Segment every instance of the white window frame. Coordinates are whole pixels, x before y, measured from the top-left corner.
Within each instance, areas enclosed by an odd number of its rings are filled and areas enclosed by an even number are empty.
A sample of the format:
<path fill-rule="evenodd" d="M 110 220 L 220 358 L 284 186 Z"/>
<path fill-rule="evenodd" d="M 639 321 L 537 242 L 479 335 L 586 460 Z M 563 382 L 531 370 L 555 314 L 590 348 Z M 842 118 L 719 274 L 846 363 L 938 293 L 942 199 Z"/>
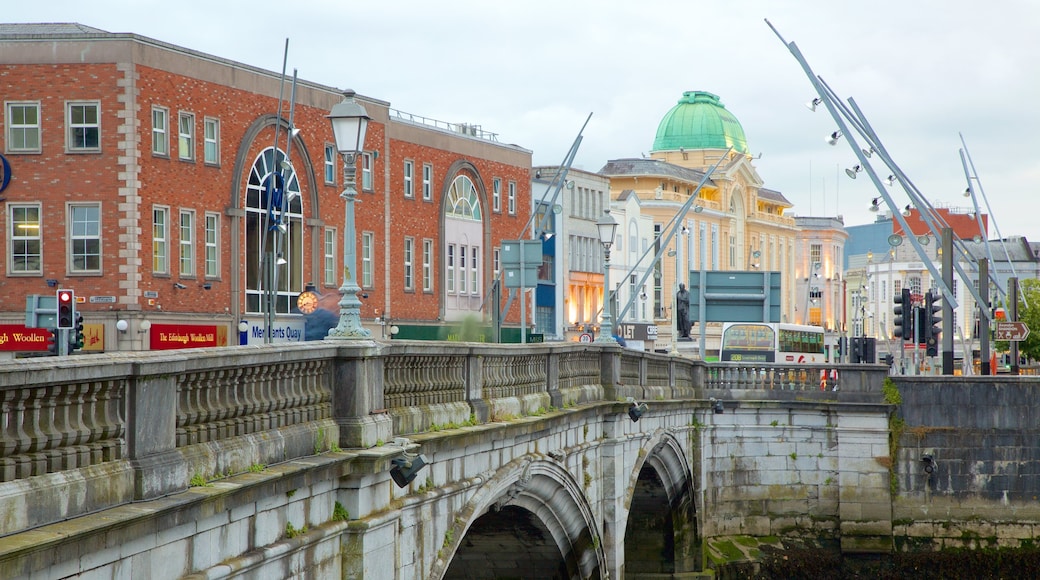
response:
<path fill-rule="evenodd" d="M 195 265 L 196 261 L 195 254 L 195 211 L 191 209 L 182 209 L 179 211 L 178 246 L 179 250 L 178 254 L 179 270 L 180 276 L 194 278 L 196 275 Z"/>
<path fill-rule="evenodd" d="M 467 265 L 468 255 L 468 245 L 459 245 L 458 250 L 458 289 L 458 295 L 466 294 L 468 277 L 468 269 Z"/>
<path fill-rule="evenodd" d="M 101 120 L 100 101 L 66 101 L 66 147 L 68 153 L 95 153 L 101 151 Z M 96 119 L 92 121 L 82 120 L 74 122 L 74 111 L 80 108 L 86 110 L 92 108 Z M 86 135 L 92 131 L 96 133 L 96 145 L 87 144 L 90 140 Z M 78 135 L 82 131 L 82 136 Z"/>
<path fill-rule="evenodd" d="M 494 177 L 493 180 L 493 195 L 492 204 L 494 212 L 501 212 L 501 188 L 502 182 L 501 178 Z"/>
<path fill-rule="evenodd" d="M 501 268 L 501 251 L 499 247 L 495 247 L 493 250 L 493 275 L 496 280 L 499 277 Z"/>
<path fill-rule="evenodd" d="M 517 209 L 517 202 L 516 197 L 517 191 L 516 182 L 510 181 L 508 184 L 508 197 L 507 201 L 508 207 L 508 215 L 516 215 Z"/>
<path fill-rule="evenodd" d="M 446 294 L 455 294 L 455 266 L 456 268 L 455 256 L 456 244 L 448 244 L 446 248 Z"/>
<path fill-rule="evenodd" d="M 326 143 L 324 147 L 324 179 L 326 184 L 335 185 L 336 181 L 336 161 L 339 157 L 338 153 L 334 144 Z"/>
<path fill-rule="evenodd" d="M 434 246 L 432 239 L 423 239 L 423 255 L 422 270 L 423 284 L 422 288 L 424 292 L 432 292 L 433 289 L 432 280 L 433 256 Z"/>
<path fill-rule="evenodd" d="M 42 250 L 42 209 L 39 203 L 13 203 L 8 205 L 8 224 L 10 224 L 8 236 L 8 273 L 12 275 L 25 275 L 42 274 L 43 255 Z M 20 211 L 25 212 L 34 210 L 36 214 L 36 220 L 34 225 L 29 219 L 16 219 L 16 212 Z M 27 248 L 16 254 L 16 245 L 27 246 L 36 245 L 36 253 L 31 253 Z M 26 267 L 34 257 L 37 264 L 35 268 Z M 23 265 L 21 269 L 15 268 L 19 264 Z"/>
<path fill-rule="evenodd" d="M 9 153 L 42 153 L 42 130 L 40 122 L 41 108 L 39 101 L 12 101 L 5 104 L 5 150 Z M 21 122 L 16 124 L 14 108 L 26 109 L 34 109 L 36 119 L 34 123 Z M 31 134 L 35 135 L 36 146 L 25 146 L 26 136 Z M 14 135 L 21 135 L 22 147 L 14 144 L 19 141 Z"/>
<path fill-rule="evenodd" d="M 220 165 L 220 123 L 219 119 L 211 117 L 204 117 L 204 163 L 210 165 Z"/>
<path fill-rule="evenodd" d="M 471 246 L 470 273 L 470 293 L 473 295 L 479 295 L 479 246 L 475 245 Z"/>
<path fill-rule="evenodd" d="M 405 160 L 403 166 L 403 178 L 404 198 L 414 198 L 414 162 L 411 160 Z"/>
<path fill-rule="evenodd" d="M 415 240 L 411 237 L 405 237 L 404 241 L 403 264 L 404 268 L 403 273 L 404 291 L 410 291 L 414 290 L 414 256 Z"/>
<path fill-rule="evenodd" d="M 193 161 L 195 158 L 195 117 L 193 113 L 181 111 L 178 116 L 178 158 L 185 161 Z"/>
<path fill-rule="evenodd" d="M 334 286 L 338 283 L 337 276 L 337 263 L 336 259 L 337 237 L 337 232 L 336 228 L 326 227 L 324 231 L 323 271 L 324 285 Z"/>
<path fill-rule="evenodd" d="M 169 126 L 169 111 L 166 107 L 153 106 L 152 111 L 152 154 L 157 156 L 168 157 L 169 153 L 169 140 L 168 136 Z"/>
<path fill-rule="evenodd" d="M 371 192 L 374 191 L 373 166 L 373 155 L 369 152 L 361 152 L 361 185 L 363 191 Z"/>
<path fill-rule="evenodd" d="M 169 207 L 163 206 L 153 206 L 152 227 L 152 269 L 153 273 L 167 275 L 170 273 L 169 262 Z M 162 215 L 162 222 L 160 225 L 157 217 Z"/>
<path fill-rule="evenodd" d="M 424 201 L 432 201 L 432 191 L 433 169 L 432 164 L 426 163 L 423 166 L 423 181 L 422 185 L 423 189 L 422 195 Z"/>
<path fill-rule="evenodd" d="M 221 217 L 219 213 L 213 212 L 206 212 L 204 216 L 205 223 L 204 240 L 205 247 L 204 266 L 204 271 L 207 278 L 220 278 L 220 233 Z"/>
<path fill-rule="evenodd" d="M 69 246 L 68 251 L 68 268 L 70 273 L 83 274 L 99 274 L 103 272 L 102 253 L 102 215 L 100 203 L 94 202 L 92 203 L 71 203 L 67 205 Z M 96 221 L 80 219 L 76 215 L 78 210 L 94 210 L 97 216 Z M 89 243 L 95 240 L 97 247 L 96 254 L 86 251 L 77 251 L 77 246 L 82 243 Z M 91 256 L 96 256 L 97 266 L 93 268 L 86 265 Z M 77 267 L 77 260 L 80 256 L 85 264 L 81 267 Z"/>
<path fill-rule="evenodd" d="M 362 265 L 361 288 L 372 288 L 373 284 L 373 264 L 374 236 L 374 232 L 362 232 Z"/>

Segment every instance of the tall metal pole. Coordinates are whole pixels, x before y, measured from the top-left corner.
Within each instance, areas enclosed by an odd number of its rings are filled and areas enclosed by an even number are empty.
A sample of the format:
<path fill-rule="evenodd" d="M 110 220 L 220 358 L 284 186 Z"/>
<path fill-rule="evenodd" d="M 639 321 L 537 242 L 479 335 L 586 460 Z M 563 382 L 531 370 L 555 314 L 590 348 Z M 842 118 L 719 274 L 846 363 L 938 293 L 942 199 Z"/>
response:
<path fill-rule="evenodd" d="M 1019 297 L 1018 277 L 1012 277 L 1008 279 L 1008 311 L 1009 321 L 1014 322 L 1018 322 L 1018 313 L 1017 304 Z M 1019 359 L 1019 346 L 1018 341 L 1010 341 L 1011 374 L 1016 375 L 1020 374 Z"/>
<path fill-rule="evenodd" d="M 942 303 L 942 375 L 954 375 L 954 334 L 953 307 L 951 301 L 944 296 Z M 946 287 L 952 289 L 954 285 L 953 274 L 953 239 L 952 228 L 946 227 L 942 229 L 942 273 Z"/>
<path fill-rule="evenodd" d="M 610 243 L 604 243 L 604 265 L 603 296 L 602 317 L 601 330 L 595 341 L 598 343 L 609 343 L 616 344 L 616 340 L 613 337 L 613 330 L 611 313 L 609 275 L 610 255 Z"/>
<path fill-rule="evenodd" d="M 980 314 L 979 319 L 980 351 L 981 373 L 984 377 L 991 374 L 990 361 L 990 325 L 989 316 Z M 989 310 L 989 262 L 987 258 L 980 258 L 978 262 L 978 270 L 979 292 L 984 301 L 978 305 L 978 309 L 983 310 Z"/>

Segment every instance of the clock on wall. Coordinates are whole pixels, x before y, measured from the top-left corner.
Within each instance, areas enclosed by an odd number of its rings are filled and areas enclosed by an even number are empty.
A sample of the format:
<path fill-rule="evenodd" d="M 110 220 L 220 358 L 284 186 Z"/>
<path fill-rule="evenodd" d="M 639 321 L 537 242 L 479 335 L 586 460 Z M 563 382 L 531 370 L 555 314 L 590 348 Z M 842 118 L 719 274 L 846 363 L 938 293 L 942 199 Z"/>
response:
<path fill-rule="evenodd" d="M 304 314 L 312 314 L 317 308 L 319 298 L 312 285 L 308 285 L 306 290 L 297 297 L 297 307 L 300 312 Z"/>

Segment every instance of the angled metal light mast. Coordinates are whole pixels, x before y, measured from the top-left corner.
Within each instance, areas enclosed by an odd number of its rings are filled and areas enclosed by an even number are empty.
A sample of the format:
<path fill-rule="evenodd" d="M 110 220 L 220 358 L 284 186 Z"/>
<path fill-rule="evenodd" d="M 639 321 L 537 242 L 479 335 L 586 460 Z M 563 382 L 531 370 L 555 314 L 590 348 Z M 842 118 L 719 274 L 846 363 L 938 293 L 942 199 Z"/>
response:
<path fill-rule="evenodd" d="M 788 43 L 767 18 L 766 23 L 789 50 L 801 67 L 838 127 L 839 131 L 838 135 L 845 137 L 858 160 L 860 167 L 870 178 L 875 187 L 888 206 L 894 219 L 898 222 L 905 232 L 912 232 L 902 214 L 869 162 L 864 149 L 859 146 L 854 133 L 850 129 L 850 122 L 857 133 L 861 134 L 898 179 L 908 194 L 914 189 L 905 175 L 893 161 L 869 126 L 853 99 L 849 99 L 850 105 L 854 111 L 847 109 L 825 83 L 815 74 L 794 42 Z M 914 236 L 908 235 L 908 239 L 952 307 L 957 308 L 956 299 L 937 268 Z M 911 194 L 911 199 L 917 206 L 921 196 Z M 942 235 L 935 231 L 938 240 Z M 972 290 L 970 282 L 967 287 Z"/>

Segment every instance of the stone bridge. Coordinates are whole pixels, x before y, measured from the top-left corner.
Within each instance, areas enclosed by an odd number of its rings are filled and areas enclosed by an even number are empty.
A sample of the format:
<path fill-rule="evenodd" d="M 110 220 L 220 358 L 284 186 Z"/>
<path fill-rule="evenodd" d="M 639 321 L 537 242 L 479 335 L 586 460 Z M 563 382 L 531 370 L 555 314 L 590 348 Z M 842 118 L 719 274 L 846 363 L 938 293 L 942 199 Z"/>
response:
<path fill-rule="evenodd" d="M 883 384 L 888 369 L 870 365 L 800 368 L 703 363 L 673 356 L 578 344 L 492 345 L 395 341 L 275 345 L 19 360 L 0 364 L 0 578 L 359 578 L 364 579 L 693 577 L 730 562 L 753 559 L 761 546 L 799 538 L 847 552 L 882 552 L 945 541 L 935 527 L 944 522 L 951 542 L 992 514 L 1018 514 L 1018 528 L 989 534 L 1006 544 L 1032 532 L 1028 485 L 997 491 L 1008 479 L 973 477 L 970 473 L 1010 462 L 998 453 L 974 460 L 943 432 L 929 403 L 950 395 L 949 384 Z M 1022 394 L 992 397 L 981 417 L 996 417 L 1000 408 Z M 928 451 L 941 468 L 925 472 L 921 457 Z M 943 505 L 949 518 L 923 514 L 928 505 Z M 1019 429 L 1006 421 L 992 428 L 979 419 L 979 430 Z M 919 401 L 913 408 L 898 404 L 901 391 Z M 1017 465 L 1028 471 L 1036 461 L 1019 453 Z M 647 404 L 637 422 L 630 415 L 634 402 Z M 390 472 L 415 476 L 398 487 Z"/>

